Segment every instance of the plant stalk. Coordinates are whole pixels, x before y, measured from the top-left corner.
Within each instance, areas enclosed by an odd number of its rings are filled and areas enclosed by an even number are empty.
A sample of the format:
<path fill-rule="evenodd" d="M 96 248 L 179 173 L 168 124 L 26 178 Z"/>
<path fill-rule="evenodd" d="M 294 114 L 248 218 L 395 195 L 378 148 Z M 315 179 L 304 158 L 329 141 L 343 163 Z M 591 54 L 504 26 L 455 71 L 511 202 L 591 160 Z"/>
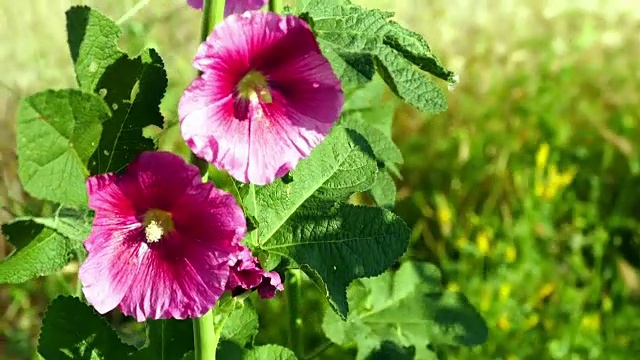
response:
<path fill-rule="evenodd" d="M 211 309 L 201 317 L 193 320 L 194 340 L 195 360 L 216 360 L 216 350 L 219 339 L 219 335 L 215 331 L 213 315 L 213 309 Z"/>
<path fill-rule="evenodd" d="M 203 5 L 201 22 L 200 43 L 205 41 L 215 25 L 224 20 L 225 0 L 205 0 Z M 208 170 L 208 163 L 204 160 L 200 158 L 192 152 L 190 156 L 190 162 L 199 168 L 201 176 L 204 176 Z M 198 71 L 198 76 L 202 75 L 202 71 Z"/>
<path fill-rule="evenodd" d="M 283 2 L 283 0 L 269 0 L 269 3 L 268 8 L 270 12 L 278 13 L 282 13 L 284 7 Z"/>
<path fill-rule="evenodd" d="M 285 285 L 286 300 L 287 302 L 289 319 L 289 339 L 288 337 L 289 346 L 298 358 L 301 358 L 303 354 L 302 327 L 302 318 L 300 317 L 298 305 L 299 305 L 301 289 L 301 276 L 297 270 L 290 269 L 286 274 Z"/>

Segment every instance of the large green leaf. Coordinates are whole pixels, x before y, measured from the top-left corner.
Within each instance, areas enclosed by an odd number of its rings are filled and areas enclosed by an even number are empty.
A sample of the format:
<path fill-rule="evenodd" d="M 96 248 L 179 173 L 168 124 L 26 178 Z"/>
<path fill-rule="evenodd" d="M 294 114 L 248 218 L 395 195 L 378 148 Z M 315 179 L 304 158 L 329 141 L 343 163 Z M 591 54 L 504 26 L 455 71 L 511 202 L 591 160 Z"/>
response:
<path fill-rule="evenodd" d="M 36 277 L 48 275 L 54 273 L 66 265 L 82 245 L 83 241 L 88 235 L 90 231 L 90 214 L 86 212 L 75 211 L 71 209 L 60 209 L 53 218 L 20 218 L 2 226 L 2 231 L 10 243 L 16 250 L 0 263 L 0 283 L 20 283 Z"/>
<path fill-rule="evenodd" d="M 328 137 L 314 150 L 309 158 L 301 161 L 297 168 L 291 172 L 290 181 L 278 180 L 249 194 L 245 201 L 249 212 L 257 220 L 258 228 L 247 238 L 248 245 L 257 250 L 271 255 L 287 257 L 295 262 L 325 290 L 334 308 L 344 317 L 347 313 L 346 288 L 355 278 L 379 275 L 404 253 L 408 243 L 409 231 L 402 220 L 386 210 L 345 204 L 344 200 L 351 194 L 370 189 L 375 180 L 377 168 L 375 159 L 367 142 L 355 131 L 336 126 Z"/>
<path fill-rule="evenodd" d="M 325 335 L 334 342 L 342 345 L 354 342 L 358 344 L 358 359 L 364 359 L 374 350 L 379 348 L 384 341 L 392 341 L 403 347 L 415 346 L 417 359 L 432 358 L 433 354 L 426 348 L 430 344 L 447 344 L 472 346 L 484 343 L 487 337 L 487 326 L 481 316 L 462 294 L 442 291 L 440 273 L 435 266 L 425 263 L 405 262 L 397 272 L 387 272 L 380 276 L 368 279 L 361 279 L 349 288 L 349 302 L 352 309 L 346 322 L 332 312 L 327 312 L 323 324 Z"/>
<path fill-rule="evenodd" d="M 429 73 L 453 82 L 455 78 L 453 73 L 445 69 L 421 36 L 403 28 L 388 19 L 394 14 L 377 10 L 366 10 L 347 1 L 336 1 L 324 2 L 317 0 L 300 0 L 296 9 L 298 14 L 309 21 L 317 36 L 318 42 L 323 52 L 332 63 L 334 69 L 340 77 L 347 91 L 371 80 L 372 76 L 362 69 L 370 69 L 369 65 L 363 67 L 364 61 L 350 62 L 345 61 L 344 57 L 372 60 L 378 72 L 393 92 L 420 110 L 427 112 L 439 112 L 446 109 L 446 101 L 441 90 L 429 77 Z"/>
<path fill-rule="evenodd" d="M 248 343 L 252 344 L 254 338 L 257 334 L 259 325 L 256 311 L 248 300 L 241 302 L 236 302 L 237 304 L 234 310 L 226 315 L 227 317 L 224 321 L 221 334 L 221 339 L 235 342 L 237 344 L 242 347 Z"/>
<path fill-rule="evenodd" d="M 144 50 L 138 57 L 130 58 L 118 48 L 117 41 L 121 34 L 121 30 L 116 23 L 97 11 L 85 6 L 76 6 L 67 11 L 68 42 L 79 86 L 83 89 L 99 93 L 113 110 L 113 115 L 104 124 L 104 128 L 98 147 L 91 157 L 90 170 L 92 174 L 118 171 L 122 169 L 142 151 L 156 149 L 153 140 L 143 137 L 143 129 L 148 126 L 163 126 L 164 120 L 159 110 L 159 106 L 167 86 L 167 77 L 163 61 L 154 49 Z"/>
<path fill-rule="evenodd" d="M 20 105 L 17 121 L 17 151 L 19 163 L 19 176 L 25 190 L 35 197 L 46 200 L 80 206 L 86 206 L 87 200 L 85 181 L 89 173 L 88 166 L 91 156 L 97 148 L 103 128 L 103 122 L 110 116 L 110 111 L 102 99 L 97 95 L 76 90 L 49 90 L 24 98 Z"/>
<path fill-rule="evenodd" d="M 65 296 L 54 299 L 47 309 L 43 322 L 38 344 L 38 353 L 46 360 L 68 360 L 89 359 L 94 360 L 129 359 L 131 354 L 136 351 L 135 347 L 123 344 L 118 337 L 115 331 L 90 307 L 74 297 Z"/>

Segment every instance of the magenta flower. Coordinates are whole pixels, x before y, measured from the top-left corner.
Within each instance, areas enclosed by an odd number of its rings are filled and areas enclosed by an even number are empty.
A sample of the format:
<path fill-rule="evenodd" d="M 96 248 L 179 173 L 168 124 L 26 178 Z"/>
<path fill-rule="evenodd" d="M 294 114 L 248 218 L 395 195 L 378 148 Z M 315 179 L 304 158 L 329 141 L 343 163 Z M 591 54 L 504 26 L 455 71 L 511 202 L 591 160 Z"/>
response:
<path fill-rule="evenodd" d="M 266 4 L 267 0 L 227 0 L 225 3 L 225 17 L 231 15 L 231 14 L 242 13 L 249 10 L 259 10 Z M 204 0 L 187 0 L 187 3 L 194 8 L 200 10 L 202 9 L 204 4 Z"/>
<path fill-rule="evenodd" d="M 194 166 L 186 164 L 182 158 L 168 152 L 144 152 L 128 166 L 122 174 L 107 174 L 90 177 L 87 181 L 89 205 L 95 212 L 92 232 L 84 244 L 88 254 L 78 273 L 87 300 L 102 314 L 119 306 L 124 314 L 134 316 L 139 322 L 148 319 L 199 317 L 212 308 L 225 289 L 230 273 L 229 262 L 237 250 L 239 242 L 247 232 L 243 213 L 233 196 L 216 188 L 210 183 L 202 183 L 198 169 Z"/>
<path fill-rule="evenodd" d="M 279 274 L 275 271 L 269 272 L 265 272 L 260 266 L 257 258 L 254 257 L 249 249 L 241 245 L 235 255 L 230 261 L 229 265 L 231 269 L 229 280 L 225 289 L 234 293 L 242 292 L 246 290 L 257 289 L 259 294 L 263 298 L 272 298 L 275 294 L 277 290 L 282 291 L 283 287 Z"/>
<path fill-rule="evenodd" d="M 182 135 L 194 153 L 241 181 L 262 184 L 269 183 L 295 167 L 300 159 L 307 157 L 315 146 L 322 141 L 338 118 L 344 102 L 340 81 L 333 72 L 330 64 L 321 53 L 314 36 L 306 23 L 297 17 L 250 11 L 240 15 L 232 15 L 216 26 L 205 42 L 200 47 L 192 65 L 203 72 L 185 91 L 179 103 L 179 113 Z"/>

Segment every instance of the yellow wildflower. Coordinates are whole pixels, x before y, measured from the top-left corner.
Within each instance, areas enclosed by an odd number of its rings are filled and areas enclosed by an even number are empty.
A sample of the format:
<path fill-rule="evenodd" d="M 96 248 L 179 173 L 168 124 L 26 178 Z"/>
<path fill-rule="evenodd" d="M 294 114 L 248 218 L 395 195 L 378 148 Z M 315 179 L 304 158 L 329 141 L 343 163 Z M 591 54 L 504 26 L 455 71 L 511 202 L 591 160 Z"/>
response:
<path fill-rule="evenodd" d="M 544 143 L 539 146 L 539 147 L 536 153 L 535 160 L 536 172 L 541 174 L 544 170 L 547 164 L 549 156 L 550 151 L 550 147 L 548 143 Z"/>
<path fill-rule="evenodd" d="M 490 233 L 486 230 L 481 230 L 476 236 L 476 245 L 480 253 L 485 256 L 489 254 L 490 248 Z"/>
<path fill-rule="evenodd" d="M 527 319 L 526 320 L 525 326 L 527 330 L 528 330 L 538 325 L 540 320 L 539 315 L 536 313 L 532 313 L 534 314 L 529 315 Z"/>
<path fill-rule="evenodd" d="M 581 325 L 584 329 L 592 331 L 596 331 L 600 329 L 600 316 L 597 312 L 592 314 L 586 315 L 582 317 L 581 321 Z"/>
<path fill-rule="evenodd" d="M 508 245 L 505 251 L 505 261 L 508 263 L 514 263 L 517 257 L 517 249 L 512 245 Z"/>
<path fill-rule="evenodd" d="M 499 298 L 501 302 L 505 302 L 509 299 L 511 291 L 511 285 L 507 283 L 504 283 L 503 285 L 502 283 L 499 289 Z"/>
<path fill-rule="evenodd" d="M 452 222 L 453 218 L 453 214 L 445 197 L 441 195 L 436 195 L 435 199 L 437 208 L 436 214 L 442 233 L 447 236 L 451 233 Z"/>
<path fill-rule="evenodd" d="M 551 295 L 554 291 L 556 287 L 556 285 L 555 284 L 550 282 L 551 283 L 545 283 L 538 292 L 537 296 L 536 297 L 536 302 L 540 302 L 542 301 Z"/>
<path fill-rule="evenodd" d="M 460 290 L 460 285 L 455 282 L 449 282 L 447 286 L 447 290 L 453 292 L 459 292 Z"/>
<path fill-rule="evenodd" d="M 504 315 L 501 315 L 499 319 L 498 318 L 497 326 L 500 330 L 507 331 L 511 328 L 511 323 L 506 314 L 502 314 Z"/>

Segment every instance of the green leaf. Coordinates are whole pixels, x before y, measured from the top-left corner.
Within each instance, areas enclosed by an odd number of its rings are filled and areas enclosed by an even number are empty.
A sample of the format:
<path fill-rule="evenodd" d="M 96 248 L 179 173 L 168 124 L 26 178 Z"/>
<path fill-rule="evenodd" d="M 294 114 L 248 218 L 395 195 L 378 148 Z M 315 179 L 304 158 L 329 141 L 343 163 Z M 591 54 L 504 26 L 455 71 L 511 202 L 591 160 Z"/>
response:
<path fill-rule="evenodd" d="M 110 115 L 109 109 L 99 96 L 77 90 L 48 90 L 28 97 L 22 100 L 19 108 L 17 122 L 17 149 L 20 179 L 26 191 L 38 198 L 71 205 L 86 206 L 87 200 L 85 181 L 89 174 L 88 165 L 91 156 L 97 148 L 104 122 Z"/>
<path fill-rule="evenodd" d="M 408 245 L 409 231 L 402 219 L 384 209 L 345 204 L 315 203 L 310 206 L 301 208 L 275 233 L 271 239 L 260 246 L 263 250 L 291 258 L 303 268 L 314 280 L 321 279 L 332 305 L 341 315 L 346 317 L 348 312 L 346 289 L 351 282 L 358 278 L 374 276 L 380 274 L 395 262 L 405 251 Z"/>
<path fill-rule="evenodd" d="M 90 232 L 90 218 L 87 213 L 65 209 L 58 212 L 54 218 L 20 218 L 2 226 L 2 231 L 11 245 L 15 247 L 14 252 L 5 259 L 0 262 L 0 283 L 20 283 L 36 277 L 50 275 L 65 266 L 74 255 Z"/>
<path fill-rule="evenodd" d="M 445 68 L 441 62 L 432 51 L 425 39 L 419 34 L 403 27 L 395 21 L 389 21 L 389 30 L 384 37 L 384 44 L 397 51 L 406 59 L 417 66 L 421 69 L 433 75 L 450 83 L 457 82 L 455 73 Z"/>
<path fill-rule="evenodd" d="M 367 113 L 357 110 L 353 111 L 347 111 L 343 113 L 340 119 L 340 124 L 345 127 L 356 131 L 362 135 L 371 147 L 377 160 L 385 164 L 386 167 L 399 174 L 397 164 L 403 164 L 403 157 L 401 151 L 393 141 L 391 137 L 378 128 L 372 125 L 368 118 L 364 118 Z"/>
<path fill-rule="evenodd" d="M 104 129 L 98 147 L 91 157 L 90 170 L 92 174 L 120 171 L 141 152 L 147 150 L 154 150 L 156 146 L 153 140 L 143 137 L 143 129 L 149 125 L 163 127 L 164 120 L 160 112 L 159 107 L 167 86 L 167 77 L 163 61 L 154 49 L 144 50 L 138 57 L 130 58 L 118 48 L 117 41 L 121 34 L 121 29 L 110 19 L 97 11 L 85 6 L 76 6 L 67 11 L 68 42 L 79 86 L 83 89 L 99 93 L 113 110 L 113 116 L 104 123 Z"/>
<path fill-rule="evenodd" d="M 81 89 L 91 92 L 95 91 L 98 83 L 107 68 L 123 55 L 116 45 L 121 34 L 121 29 L 111 19 L 87 6 L 73 6 L 66 12 L 68 41 L 71 57 L 74 64 L 77 81 Z"/>
<path fill-rule="evenodd" d="M 400 53 L 393 49 L 388 47 L 382 47 L 377 50 L 376 64 L 379 73 L 393 92 L 401 98 L 421 111 L 429 113 L 436 113 L 441 112 L 447 109 L 447 103 L 443 93 L 439 86 L 432 81 L 428 74 L 419 70 L 410 62 L 403 57 Z"/>
<path fill-rule="evenodd" d="M 292 181 L 286 183 L 281 180 L 255 190 L 255 194 L 249 193 L 244 203 L 251 214 L 258 220 L 259 226 L 245 242 L 260 253 L 287 257 L 295 262 L 325 290 L 330 302 L 343 317 L 347 314 L 346 288 L 355 278 L 379 275 L 407 250 L 409 231 L 402 220 L 386 210 L 345 204 L 343 200 L 355 192 L 368 190 L 375 180 L 377 166 L 367 142 L 356 132 L 337 125 L 323 143 L 316 147 L 309 158 L 301 161 L 295 170 L 291 172 Z"/>
<path fill-rule="evenodd" d="M 193 334 L 193 321 L 189 319 L 184 320 L 172 319 L 167 319 L 163 320 L 148 320 L 146 325 L 148 341 L 146 346 L 134 355 L 134 360 L 173 359 L 180 359 L 194 349 Z"/>
<path fill-rule="evenodd" d="M 105 122 L 103 131 L 98 148 L 91 158 L 91 170 L 94 174 L 119 171 L 125 167 L 140 153 L 147 150 L 154 150 L 156 146 L 153 140 L 143 136 L 143 128 L 153 125 L 162 128 L 164 123 L 159 107 L 167 85 L 167 78 L 163 62 L 155 50 L 150 49 L 134 59 L 129 59 L 125 54 L 111 65 L 105 72 L 98 84 L 98 88 L 106 90 L 105 100 L 113 109 L 113 116 Z M 137 93 L 132 94 L 137 89 Z"/>
<path fill-rule="evenodd" d="M 425 40 L 417 34 L 403 28 L 388 19 L 394 14 L 377 10 L 366 10 L 347 1 L 321 2 L 317 0 L 301 0 L 297 7 L 297 13 L 308 21 L 316 35 L 322 51 L 332 64 L 336 72 L 340 77 L 346 91 L 372 80 L 372 74 L 363 70 L 370 69 L 370 65 L 362 66 L 363 61 L 352 64 L 344 61 L 344 55 L 360 59 L 372 59 L 378 72 L 394 93 L 420 110 L 427 112 L 438 112 L 446 109 L 446 101 L 443 93 L 424 70 L 453 81 L 455 77 L 451 72 L 445 69 L 429 48 Z"/>
<path fill-rule="evenodd" d="M 247 300 L 238 304 L 235 310 L 228 314 L 228 316 L 224 323 L 221 334 L 221 339 L 232 341 L 241 346 L 251 343 L 258 332 L 258 316 L 255 310 Z"/>
<path fill-rule="evenodd" d="M 368 190 L 375 180 L 377 166 L 367 142 L 353 130 L 349 130 L 337 125 L 332 130 L 325 140 L 314 149 L 309 157 L 301 161 L 290 174 L 294 181 L 285 184 L 282 180 L 276 180 L 270 185 L 258 188 L 254 194 L 249 194 L 245 201 L 252 216 L 256 218 L 259 224 L 258 233 L 259 242 L 254 238 L 250 245 L 257 246 L 269 242 L 274 233 L 307 201 L 314 198 L 342 200 L 354 193 Z"/>
<path fill-rule="evenodd" d="M 245 360 L 262 360 L 266 359 L 273 360 L 298 360 L 294 353 L 289 349 L 278 345 L 270 344 L 269 345 L 265 345 L 254 348 L 248 352 L 245 357 Z"/>
<path fill-rule="evenodd" d="M 385 341 L 391 341 L 403 347 L 415 346 L 417 358 L 432 358 L 432 352 L 426 348 L 431 344 L 446 344 L 472 346 L 484 343 L 487 337 L 487 326 L 481 316 L 462 294 L 442 291 L 440 271 L 432 264 L 405 262 L 397 272 L 387 272 L 375 278 L 362 279 L 350 286 L 348 296 L 352 310 L 345 322 L 332 312 L 327 311 L 323 324 L 323 330 L 330 340 L 341 345 L 353 342 L 358 344 L 358 359 L 364 359 Z"/>
<path fill-rule="evenodd" d="M 395 206 L 397 194 L 397 190 L 396 185 L 393 179 L 389 173 L 385 171 L 379 171 L 376 177 L 376 181 L 370 191 L 373 198 L 377 205 L 387 209 L 391 209 Z"/>
<path fill-rule="evenodd" d="M 47 309 L 42 325 L 38 348 L 39 354 L 46 360 L 109 359 L 127 359 L 135 351 L 135 347 L 123 344 L 118 337 L 115 331 L 90 307 L 74 297 L 63 296 L 54 299 Z"/>

